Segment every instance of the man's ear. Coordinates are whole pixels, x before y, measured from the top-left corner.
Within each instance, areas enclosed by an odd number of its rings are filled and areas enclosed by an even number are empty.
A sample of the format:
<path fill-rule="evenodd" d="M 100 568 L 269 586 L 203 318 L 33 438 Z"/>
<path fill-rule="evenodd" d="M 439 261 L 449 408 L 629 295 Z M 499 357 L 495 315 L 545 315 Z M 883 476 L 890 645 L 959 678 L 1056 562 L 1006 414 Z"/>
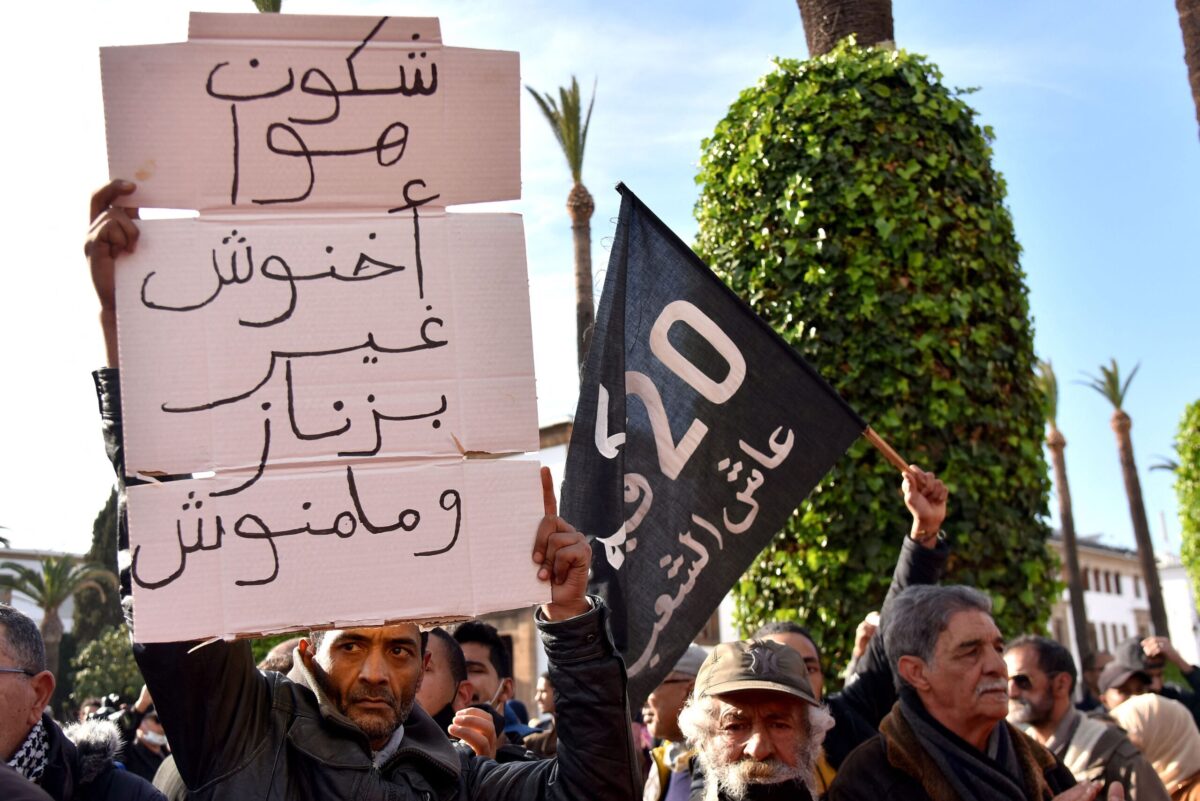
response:
<path fill-rule="evenodd" d="M 468 680 L 463 680 L 458 685 L 455 695 L 451 700 L 452 709 L 456 712 L 467 707 L 471 704 L 472 697 L 475 691 L 472 683 Z"/>
<path fill-rule="evenodd" d="M 514 680 L 510 677 L 501 680 L 500 691 L 497 701 L 498 704 L 505 703 L 514 697 Z"/>
<path fill-rule="evenodd" d="M 54 676 L 50 671 L 44 670 L 31 677 L 29 681 L 35 695 L 34 703 L 30 708 L 27 714 L 27 722 L 30 727 L 34 726 L 41 717 L 43 711 L 48 704 L 53 693 L 56 683 Z"/>
<path fill-rule="evenodd" d="M 918 691 L 924 691 L 929 689 L 930 683 L 926 675 L 928 667 L 924 661 L 918 657 L 910 655 L 906 655 L 899 658 L 897 665 L 897 670 L 903 681 Z"/>
<path fill-rule="evenodd" d="M 315 654 L 313 646 L 310 640 L 306 637 L 302 637 L 299 641 L 297 648 L 300 657 L 306 668 L 311 671 Z"/>
<path fill-rule="evenodd" d="M 1072 681 L 1070 675 L 1066 673 L 1060 673 L 1053 678 L 1051 685 L 1052 690 L 1055 697 L 1069 697 L 1071 693 L 1071 687 Z"/>

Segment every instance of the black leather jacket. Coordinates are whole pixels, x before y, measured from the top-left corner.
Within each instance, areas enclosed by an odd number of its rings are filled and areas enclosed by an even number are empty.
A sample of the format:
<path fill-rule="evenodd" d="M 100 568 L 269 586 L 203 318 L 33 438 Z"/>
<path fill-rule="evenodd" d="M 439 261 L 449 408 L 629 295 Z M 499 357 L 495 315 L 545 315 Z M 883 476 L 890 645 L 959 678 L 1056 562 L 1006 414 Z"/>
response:
<path fill-rule="evenodd" d="M 362 799 L 366 801 L 488 801 L 601 799 L 619 801 L 641 797 L 627 704 L 625 668 L 608 635 L 607 610 L 595 599 L 593 611 L 564 622 L 538 621 L 556 694 L 559 747 L 556 759 L 500 765 L 453 744 L 419 706 L 407 718 L 400 749 L 381 766 L 375 768 L 366 736 L 326 700 L 316 683 L 300 666 L 287 677 L 256 670 L 248 642 L 213 643 L 188 654 L 194 643 L 135 644 L 135 654 L 172 747 L 178 770 L 196 799 Z M 106 443 L 119 478 L 123 479 L 118 375 L 114 369 L 95 374 Z M 120 524 L 122 550 L 128 546 L 123 503 Z M 127 576 L 122 576 L 123 593 L 128 591 Z"/>

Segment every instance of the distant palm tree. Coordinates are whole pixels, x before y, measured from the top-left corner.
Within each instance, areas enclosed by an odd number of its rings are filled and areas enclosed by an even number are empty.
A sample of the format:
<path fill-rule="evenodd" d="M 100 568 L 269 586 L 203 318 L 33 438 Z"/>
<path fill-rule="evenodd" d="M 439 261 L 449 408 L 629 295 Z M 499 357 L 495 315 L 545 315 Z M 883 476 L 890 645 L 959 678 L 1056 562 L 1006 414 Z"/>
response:
<path fill-rule="evenodd" d="M 595 84 L 586 117 L 582 116 L 581 96 L 576 78 L 572 76 L 571 87 L 559 87 L 559 102 L 548 93 L 541 95 L 527 84 L 526 89 L 533 97 L 549 123 L 566 157 L 574 184 L 567 198 L 567 209 L 571 218 L 574 243 L 577 317 L 577 350 L 578 366 L 582 368 L 586 358 L 594 321 L 593 293 L 590 234 L 590 220 L 595 208 L 593 198 L 581 181 L 582 167 L 586 142 L 595 96 Z"/>
<path fill-rule="evenodd" d="M 254 4 L 259 11 L 266 13 L 279 13 L 281 9 L 282 0 L 253 0 Z"/>
<path fill-rule="evenodd" d="M 23 594 L 43 610 L 43 618 L 40 629 L 44 641 L 48 668 L 58 674 L 59 649 L 63 635 L 63 627 L 59 612 L 60 607 L 82 589 L 93 588 L 104 596 L 105 586 L 115 589 L 117 585 L 116 575 L 98 563 L 82 563 L 70 555 L 44 557 L 40 571 L 18 562 L 6 561 L 0 565 L 0 582 L 0 587 Z"/>
<path fill-rule="evenodd" d="M 1050 361 L 1039 361 L 1037 380 L 1043 396 L 1047 428 L 1046 443 L 1050 451 L 1059 503 L 1059 511 L 1069 590 L 1070 604 L 1077 648 L 1081 660 L 1094 649 L 1088 638 L 1088 629 L 1081 574 L 1079 564 L 1071 498 L 1065 464 L 1065 452 L 1066 440 L 1057 426 L 1058 387 L 1055 374 Z"/>
<path fill-rule="evenodd" d="M 1140 365 L 1136 366 L 1122 383 L 1116 359 L 1112 359 L 1109 366 L 1100 365 L 1100 377 L 1089 375 L 1087 384 L 1113 404 L 1114 411 L 1111 420 L 1111 426 L 1116 436 L 1120 461 L 1142 570 L 1146 582 L 1151 619 L 1156 635 L 1169 636 L 1168 626 L 1158 573 L 1139 480 L 1134 459 L 1131 437 L 1131 418 L 1122 408 L 1129 387 Z"/>

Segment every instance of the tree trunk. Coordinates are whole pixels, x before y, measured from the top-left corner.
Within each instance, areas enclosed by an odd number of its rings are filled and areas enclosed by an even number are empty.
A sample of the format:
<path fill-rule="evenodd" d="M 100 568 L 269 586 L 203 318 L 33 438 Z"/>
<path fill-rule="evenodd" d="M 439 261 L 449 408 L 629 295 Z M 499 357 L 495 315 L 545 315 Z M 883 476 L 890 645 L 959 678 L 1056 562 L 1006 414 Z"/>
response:
<path fill-rule="evenodd" d="M 1200 125 L 1200 0 L 1175 0 L 1184 42 L 1184 56 L 1198 123 Z"/>
<path fill-rule="evenodd" d="M 1169 637 L 1169 631 L 1153 547 L 1134 459 L 1130 432 L 1132 419 L 1124 412 L 1118 409 L 1112 417 L 1111 425 L 1117 438 L 1120 460 L 1141 567 L 1146 584 L 1151 618 L 1155 635 Z"/>
<path fill-rule="evenodd" d="M 43 619 L 40 630 L 44 644 L 47 666 L 48 670 L 57 677 L 59 676 L 59 654 L 63 633 L 63 626 L 56 607 L 51 607 L 43 610 Z"/>
<path fill-rule="evenodd" d="M 810 57 L 814 58 L 831 50 L 837 42 L 852 34 L 856 34 L 858 43 L 863 46 L 890 45 L 894 42 L 894 27 L 891 0 L 797 0 Z M 1178 2 L 1195 2 L 1195 0 L 1178 0 Z"/>
<path fill-rule="evenodd" d="M 574 248 L 577 316 L 577 353 L 578 367 L 581 375 L 587 355 L 594 323 L 594 312 L 590 230 L 590 219 L 594 211 L 594 202 L 589 192 L 581 183 L 576 183 L 568 197 L 567 208 L 571 217 Z"/>
<path fill-rule="evenodd" d="M 1076 644 L 1081 662 L 1093 651 L 1088 635 L 1088 627 L 1073 518 L 1072 504 L 1065 466 L 1065 439 L 1057 428 L 1051 427 L 1047 437 L 1047 444 L 1050 450 L 1055 478 L 1055 486 L 1058 494 L 1063 546 L 1067 571 L 1070 604 Z"/>

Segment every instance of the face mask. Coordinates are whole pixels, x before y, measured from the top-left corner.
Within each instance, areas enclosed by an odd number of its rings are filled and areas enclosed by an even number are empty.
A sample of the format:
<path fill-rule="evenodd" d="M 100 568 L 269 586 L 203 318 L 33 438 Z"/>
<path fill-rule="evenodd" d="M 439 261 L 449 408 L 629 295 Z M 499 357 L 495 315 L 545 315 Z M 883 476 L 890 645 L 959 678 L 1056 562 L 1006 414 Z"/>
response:
<path fill-rule="evenodd" d="M 144 741 L 152 745 L 160 747 L 166 746 L 168 741 L 165 734 L 158 733 L 150 731 L 142 731 L 142 737 Z"/>

